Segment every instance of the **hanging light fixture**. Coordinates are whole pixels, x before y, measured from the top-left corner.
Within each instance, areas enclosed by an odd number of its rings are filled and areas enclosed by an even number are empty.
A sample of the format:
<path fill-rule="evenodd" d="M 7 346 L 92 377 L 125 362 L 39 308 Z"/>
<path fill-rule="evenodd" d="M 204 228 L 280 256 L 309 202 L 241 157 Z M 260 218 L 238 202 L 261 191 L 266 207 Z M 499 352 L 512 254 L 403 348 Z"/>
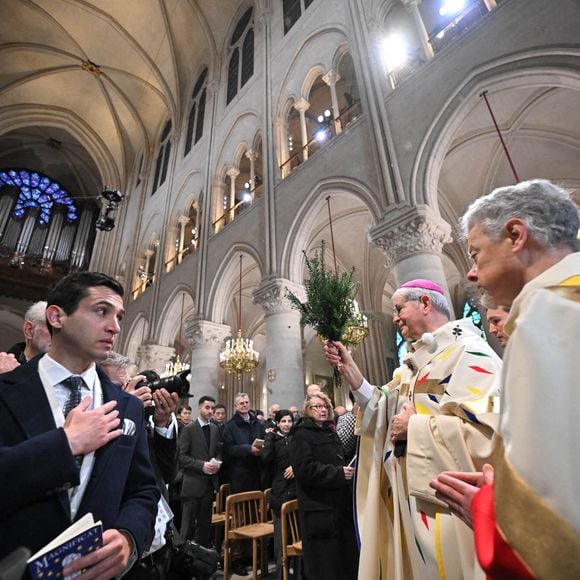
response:
<path fill-rule="evenodd" d="M 229 373 L 237 372 L 239 381 L 243 372 L 250 373 L 257 367 L 259 360 L 259 353 L 253 349 L 253 341 L 250 339 L 243 338 L 241 328 L 242 322 L 241 318 L 242 304 L 242 254 L 240 257 L 239 298 L 238 323 L 238 328 L 236 338 L 227 339 L 225 349 L 220 353 L 220 366 Z"/>

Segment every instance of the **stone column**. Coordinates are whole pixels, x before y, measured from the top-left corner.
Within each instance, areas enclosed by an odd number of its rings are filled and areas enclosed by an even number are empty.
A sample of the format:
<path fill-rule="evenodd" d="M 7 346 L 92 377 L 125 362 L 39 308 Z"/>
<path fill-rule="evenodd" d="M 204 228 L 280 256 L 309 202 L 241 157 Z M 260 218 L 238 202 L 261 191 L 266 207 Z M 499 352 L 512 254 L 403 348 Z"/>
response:
<path fill-rule="evenodd" d="M 496 9 L 497 7 L 497 5 L 496 0 L 483 0 L 486 7 L 489 12 L 490 12 Z"/>
<path fill-rule="evenodd" d="M 220 180 L 213 180 L 212 195 L 215 204 L 214 207 L 214 215 L 213 219 L 214 231 L 211 233 L 217 233 L 225 224 L 225 220 L 221 218 L 225 215 L 226 209 L 224 202 L 225 183 Z"/>
<path fill-rule="evenodd" d="M 299 406 L 304 396 L 304 378 L 302 352 L 302 339 L 299 313 L 291 308 L 290 303 L 286 297 L 286 288 L 290 289 L 304 300 L 304 288 L 288 280 L 272 277 L 263 279 L 261 286 L 253 293 L 253 302 L 262 306 L 265 312 L 266 332 L 266 351 L 264 359 L 267 370 L 266 375 L 268 379 L 268 404 L 279 403 L 283 409 L 293 404 Z"/>
<path fill-rule="evenodd" d="M 187 224 L 188 224 L 190 220 L 189 216 L 183 215 L 178 217 L 179 231 L 179 238 L 177 256 L 177 264 L 180 264 L 183 258 L 183 253 L 185 233 L 185 228 Z"/>
<path fill-rule="evenodd" d="M 294 104 L 294 108 L 299 112 L 300 118 L 301 133 L 302 145 L 303 161 L 306 161 L 308 158 L 308 133 L 306 121 L 305 112 L 310 108 L 310 103 L 306 99 L 302 98 Z"/>
<path fill-rule="evenodd" d="M 225 338 L 231 335 L 231 330 L 229 326 L 202 319 L 197 316 L 191 316 L 185 322 L 185 334 L 192 348 L 191 363 L 191 386 L 190 391 L 194 396 L 194 401 L 198 401 L 201 396 L 209 395 L 218 400 L 219 378 L 219 354 Z"/>
<path fill-rule="evenodd" d="M 175 348 L 167 346 L 152 344 L 146 344 L 138 347 L 137 352 L 137 362 L 138 370 L 154 370 L 160 375 L 165 372 L 166 364 L 173 356 L 175 353 Z"/>
<path fill-rule="evenodd" d="M 256 187 L 255 176 L 256 178 L 255 167 L 255 163 L 258 158 L 258 153 L 255 149 L 251 149 L 245 152 L 245 156 L 249 159 L 250 163 L 250 180 L 249 178 L 250 186 L 250 191 L 252 198 L 252 202 L 254 199 L 254 191 Z"/>
<path fill-rule="evenodd" d="M 277 164 L 280 170 L 280 175 L 283 180 L 286 177 L 290 174 L 290 164 L 286 164 L 290 157 L 290 154 L 288 146 L 288 134 L 287 123 L 283 117 L 276 117 L 273 122 L 276 138 L 276 142 L 278 143 L 277 158 Z"/>
<path fill-rule="evenodd" d="M 227 174 L 230 178 L 230 187 L 229 210 L 229 221 L 233 221 L 234 217 L 235 195 L 235 189 L 236 179 L 240 172 L 237 168 L 233 167 L 227 171 Z"/>
<path fill-rule="evenodd" d="M 427 278 L 441 285 L 445 290 L 450 306 L 451 302 L 441 257 L 443 245 L 452 241 L 450 225 L 446 222 L 428 206 L 424 205 L 413 207 L 400 204 L 391 208 L 379 224 L 370 230 L 370 236 L 373 243 L 382 249 L 387 258 L 387 268 L 394 270 L 397 285 L 416 278 Z"/>
<path fill-rule="evenodd" d="M 424 23 L 419 8 L 420 0 L 401 0 L 406 5 L 412 16 L 416 30 L 420 39 L 424 55 L 427 61 L 433 58 L 434 54 L 433 48 L 429 42 L 429 37 Z"/>
<path fill-rule="evenodd" d="M 341 123 L 339 119 L 340 114 L 336 90 L 336 83 L 340 80 L 340 76 L 337 72 L 333 70 L 329 70 L 326 74 L 322 76 L 322 80 L 329 86 L 331 94 L 331 98 L 335 133 L 337 136 L 342 131 Z"/>

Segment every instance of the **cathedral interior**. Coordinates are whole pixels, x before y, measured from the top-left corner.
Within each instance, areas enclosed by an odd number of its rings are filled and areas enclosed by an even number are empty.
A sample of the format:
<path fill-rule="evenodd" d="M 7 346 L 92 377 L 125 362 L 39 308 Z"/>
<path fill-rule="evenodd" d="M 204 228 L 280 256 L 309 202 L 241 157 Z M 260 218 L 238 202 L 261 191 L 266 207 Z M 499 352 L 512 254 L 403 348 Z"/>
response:
<path fill-rule="evenodd" d="M 305 259 L 324 244 L 328 266 L 353 272 L 361 287 L 355 300 L 368 321 L 368 335 L 353 354 L 371 383 L 385 384 L 397 364 L 402 344 L 391 319 L 391 297 L 398 284 L 416 278 L 430 278 L 444 287 L 458 317 L 478 314 L 472 291 L 464 281 L 470 265 L 464 242 L 458 238 L 458 219 L 473 200 L 495 188 L 528 179 L 547 178 L 569 189 L 580 203 L 580 36 L 580 3 L 573 0 L 127 0 L 0 0 L 0 351 L 21 340 L 22 316 L 31 303 L 44 298 L 50 285 L 70 271 L 91 269 L 112 275 L 124 285 L 126 315 L 115 349 L 133 359 L 139 369 L 163 370 L 177 359 L 191 366 L 191 393 L 214 395 L 230 409 L 236 392 L 249 392 L 254 407 L 264 409 L 273 402 L 286 406 L 302 402 L 305 384 L 331 382 L 332 372 L 323 357 L 320 340 L 288 303 L 287 290 L 304 295 Z M 259 353 L 258 366 L 239 377 L 220 368 L 220 352 L 239 329 Z"/>

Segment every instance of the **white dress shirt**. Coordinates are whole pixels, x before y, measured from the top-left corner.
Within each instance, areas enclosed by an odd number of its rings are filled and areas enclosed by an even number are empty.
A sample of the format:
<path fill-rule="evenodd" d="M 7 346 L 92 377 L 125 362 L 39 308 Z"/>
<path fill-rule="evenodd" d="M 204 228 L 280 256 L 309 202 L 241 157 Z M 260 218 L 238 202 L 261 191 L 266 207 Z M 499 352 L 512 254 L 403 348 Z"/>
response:
<path fill-rule="evenodd" d="M 61 383 L 73 374 L 47 354 L 40 359 L 38 367 L 39 375 L 49 401 L 52 413 L 57 427 L 63 427 L 65 423 L 63 409 L 71 391 Z M 92 452 L 83 456 L 80 474 L 80 485 L 69 490 L 69 495 L 71 514 L 71 519 L 74 521 L 93 469 L 96 454 Z M 100 407 L 103 403 L 103 395 L 100 381 L 97 374 L 94 362 L 86 371 L 76 376 L 82 376 L 86 386 L 81 387 L 81 400 L 88 396 L 92 396 L 91 409 Z"/>

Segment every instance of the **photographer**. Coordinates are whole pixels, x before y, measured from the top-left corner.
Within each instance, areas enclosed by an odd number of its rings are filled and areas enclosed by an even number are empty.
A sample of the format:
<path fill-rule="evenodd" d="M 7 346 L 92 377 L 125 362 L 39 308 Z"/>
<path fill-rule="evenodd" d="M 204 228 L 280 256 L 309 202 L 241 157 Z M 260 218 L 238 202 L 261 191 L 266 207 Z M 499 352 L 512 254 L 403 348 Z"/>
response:
<path fill-rule="evenodd" d="M 135 578 L 146 577 L 146 570 L 156 568 L 162 576 L 168 565 L 165 550 L 159 551 L 165 544 L 165 525 L 159 523 L 161 512 L 165 512 L 167 496 L 167 485 L 175 478 L 177 470 L 177 431 L 174 413 L 178 402 L 178 392 L 169 393 L 164 387 L 152 391 L 149 385 L 160 378 L 154 371 L 144 371 L 131 379 L 129 373 L 130 359 L 112 351 L 100 365 L 103 371 L 108 375 L 112 382 L 141 401 L 149 418 L 146 424 L 150 458 L 154 471 L 157 485 L 163 496 L 158 507 L 157 525 L 153 542 L 149 550 L 151 557 L 145 559 L 132 569 L 126 578 Z"/>

